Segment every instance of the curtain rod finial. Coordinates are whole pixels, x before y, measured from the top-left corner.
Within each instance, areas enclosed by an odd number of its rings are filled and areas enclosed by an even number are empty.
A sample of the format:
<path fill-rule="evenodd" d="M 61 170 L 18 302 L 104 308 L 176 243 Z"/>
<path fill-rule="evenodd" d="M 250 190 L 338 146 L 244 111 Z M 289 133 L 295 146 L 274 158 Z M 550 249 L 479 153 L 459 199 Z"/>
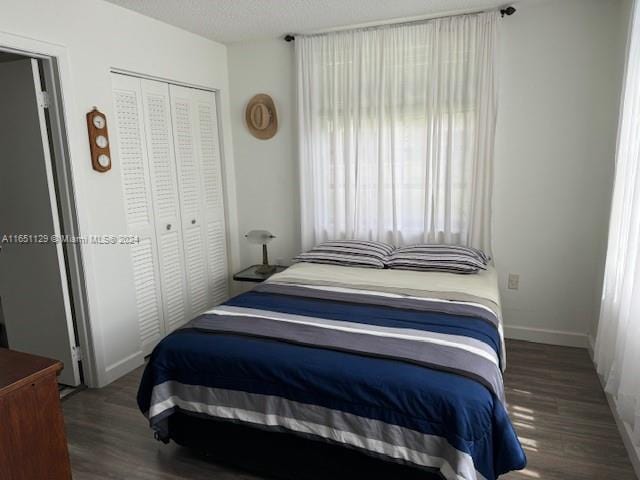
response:
<path fill-rule="evenodd" d="M 501 16 L 504 17 L 505 15 L 509 16 L 513 15 L 516 11 L 515 7 L 511 6 L 508 6 L 508 7 L 501 9 L 500 10 Z"/>
<path fill-rule="evenodd" d="M 286 36 L 285 34 L 284 40 L 287 42 L 291 42 L 295 40 L 295 36 L 291 35 L 292 34 L 287 34 Z"/>

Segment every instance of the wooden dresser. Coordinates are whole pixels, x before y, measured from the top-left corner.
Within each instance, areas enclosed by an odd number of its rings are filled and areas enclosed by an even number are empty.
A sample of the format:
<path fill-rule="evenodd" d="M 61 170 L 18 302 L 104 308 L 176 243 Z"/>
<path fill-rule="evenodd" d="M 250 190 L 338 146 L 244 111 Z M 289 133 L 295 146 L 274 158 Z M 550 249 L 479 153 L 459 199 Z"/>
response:
<path fill-rule="evenodd" d="M 71 478 L 71 471 L 56 377 L 63 367 L 61 362 L 45 358 L 0 348 L 0 480 L 67 480 Z"/>

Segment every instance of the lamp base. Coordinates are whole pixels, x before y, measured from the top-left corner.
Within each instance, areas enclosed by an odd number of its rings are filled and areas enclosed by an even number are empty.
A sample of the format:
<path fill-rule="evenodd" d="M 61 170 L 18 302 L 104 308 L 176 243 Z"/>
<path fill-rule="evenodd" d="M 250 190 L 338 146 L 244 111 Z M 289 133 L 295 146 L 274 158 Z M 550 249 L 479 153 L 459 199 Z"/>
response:
<path fill-rule="evenodd" d="M 271 265 L 265 264 L 264 264 L 255 269 L 256 273 L 261 274 L 268 274 L 272 273 L 276 271 L 276 267 Z"/>

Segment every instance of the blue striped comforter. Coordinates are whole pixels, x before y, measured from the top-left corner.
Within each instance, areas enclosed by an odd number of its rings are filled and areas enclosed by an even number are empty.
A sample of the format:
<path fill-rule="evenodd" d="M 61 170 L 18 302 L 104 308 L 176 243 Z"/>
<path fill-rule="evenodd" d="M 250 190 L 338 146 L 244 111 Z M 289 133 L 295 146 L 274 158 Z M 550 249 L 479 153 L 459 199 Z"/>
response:
<path fill-rule="evenodd" d="M 163 340 L 155 349 L 143 375 L 137 403 L 161 439 L 169 438 L 168 418 L 176 411 L 247 423 L 339 443 L 393 461 L 440 472 L 445 479 L 493 479 L 510 470 L 523 468 L 527 461 L 506 412 L 502 379 L 503 348 L 498 318 L 485 307 L 469 302 L 387 295 L 376 291 L 355 291 L 300 285 L 266 283 L 213 309 Z"/>

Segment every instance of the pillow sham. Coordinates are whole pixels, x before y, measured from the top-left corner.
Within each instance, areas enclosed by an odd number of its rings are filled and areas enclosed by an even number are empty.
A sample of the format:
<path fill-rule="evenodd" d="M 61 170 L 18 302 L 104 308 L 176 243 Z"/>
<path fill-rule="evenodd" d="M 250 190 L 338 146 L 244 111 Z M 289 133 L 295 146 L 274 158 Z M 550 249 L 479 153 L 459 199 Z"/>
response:
<path fill-rule="evenodd" d="M 388 258 L 386 264 L 387 268 L 423 271 L 435 271 L 453 273 L 476 273 L 480 270 L 486 269 L 489 259 L 484 252 L 470 247 L 435 244 L 425 244 L 397 248 Z"/>
<path fill-rule="evenodd" d="M 330 241 L 322 243 L 307 252 L 301 253 L 293 259 L 294 263 L 301 262 L 363 267 L 385 269 L 385 263 L 390 254 L 394 251 L 395 247 L 384 242 L 352 240 L 342 240 L 340 241 Z"/>

